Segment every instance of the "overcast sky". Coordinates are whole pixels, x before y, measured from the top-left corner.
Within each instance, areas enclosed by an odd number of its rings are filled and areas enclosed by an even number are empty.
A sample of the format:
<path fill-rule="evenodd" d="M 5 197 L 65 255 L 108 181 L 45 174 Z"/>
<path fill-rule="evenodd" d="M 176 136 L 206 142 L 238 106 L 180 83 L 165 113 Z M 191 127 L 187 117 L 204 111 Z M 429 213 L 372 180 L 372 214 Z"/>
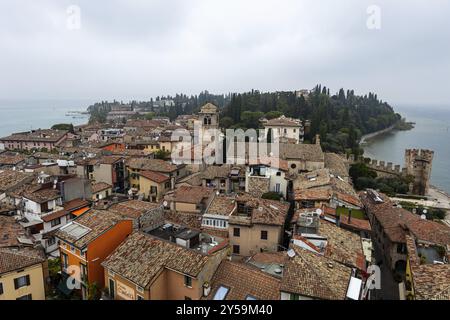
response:
<path fill-rule="evenodd" d="M 125 0 L 70 0 L 0 0 L 0 99 L 26 98 L 33 99 L 148 99 L 153 96 L 179 93 L 198 93 L 204 89 L 216 93 L 239 92 L 255 89 L 264 90 L 293 90 L 312 87 L 319 82 L 335 91 L 341 87 L 354 88 L 357 93 L 375 92 L 383 99 L 394 105 L 407 103 L 450 105 L 450 0 L 399 1 L 331 0 L 292 1 L 208 0 Z M 376 14 L 368 14 L 367 9 L 371 4 L 380 7 L 381 28 L 377 29 Z M 77 15 L 66 11 L 71 4 L 80 7 L 80 28 L 76 28 Z"/>

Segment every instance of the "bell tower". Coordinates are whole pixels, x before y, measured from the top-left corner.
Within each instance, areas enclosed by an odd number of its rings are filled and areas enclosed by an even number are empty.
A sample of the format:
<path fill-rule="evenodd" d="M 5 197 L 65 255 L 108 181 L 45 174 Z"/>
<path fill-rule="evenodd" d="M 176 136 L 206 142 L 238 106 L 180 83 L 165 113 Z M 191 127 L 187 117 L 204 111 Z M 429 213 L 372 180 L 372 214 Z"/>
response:
<path fill-rule="evenodd" d="M 203 144 L 207 144 L 215 140 L 215 136 L 219 128 L 219 112 L 218 107 L 211 103 L 206 103 L 201 109 L 199 113 L 199 120 L 201 127 L 201 140 Z"/>

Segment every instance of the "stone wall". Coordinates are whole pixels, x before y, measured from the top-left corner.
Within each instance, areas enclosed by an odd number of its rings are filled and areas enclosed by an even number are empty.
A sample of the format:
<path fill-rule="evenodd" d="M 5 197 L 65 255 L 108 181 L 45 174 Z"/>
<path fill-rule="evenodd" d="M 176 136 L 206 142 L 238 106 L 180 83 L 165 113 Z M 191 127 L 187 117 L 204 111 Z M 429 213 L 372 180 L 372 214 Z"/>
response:
<path fill-rule="evenodd" d="M 265 177 L 249 176 L 247 177 L 248 183 L 248 188 L 247 192 L 252 195 L 256 197 L 260 197 L 265 193 L 269 192 L 270 184 L 270 179 Z"/>

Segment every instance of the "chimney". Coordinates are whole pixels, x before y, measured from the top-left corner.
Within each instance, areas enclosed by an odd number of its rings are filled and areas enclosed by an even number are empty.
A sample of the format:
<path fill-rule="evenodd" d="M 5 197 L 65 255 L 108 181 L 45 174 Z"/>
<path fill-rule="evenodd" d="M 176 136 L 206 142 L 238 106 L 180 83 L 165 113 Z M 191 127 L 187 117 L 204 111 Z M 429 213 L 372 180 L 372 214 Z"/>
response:
<path fill-rule="evenodd" d="M 315 144 L 318 145 L 320 145 L 320 135 L 318 134 L 316 134 L 315 140 Z"/>

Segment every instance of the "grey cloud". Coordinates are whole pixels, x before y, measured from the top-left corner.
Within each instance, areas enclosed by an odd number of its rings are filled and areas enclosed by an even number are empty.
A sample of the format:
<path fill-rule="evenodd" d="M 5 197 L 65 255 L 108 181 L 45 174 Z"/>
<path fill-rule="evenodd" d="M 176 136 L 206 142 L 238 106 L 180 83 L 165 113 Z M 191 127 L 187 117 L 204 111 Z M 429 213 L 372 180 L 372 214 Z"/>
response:
<path fill-rule="evenodd" d="M 417 103 L 450 104 L 450 93 L 447 88 L 450 79 L 450 23 L 447 17 L 450 13 L 450 3 L 443 1 L 428 2 L 424 1 L 353 0 L 343 1 L 322 0 L 246 1 L 175 0 L 171 1 L 116 0 L 110 1 L 67 0 L 59 1 L 3 0 L 0 4 L 0 98 L 86 98 L 111 99 L 142 98 L 179 92 L 196 93 L 204 89 L 216 92 L 242 91 L 251 89 L 274 90 L 309 88 L 319 82 L 337 91 L 340 87 L 353 88 L 358 92 L 376 91 L 382 99 L 394 103 Z M 81 8 L 82 30 L 71 31 L 66 28 L 66 7 L 73 3 Z M 367 30 L 367 6 L 377 4 L 381 8 L 382 30 Z"/>

